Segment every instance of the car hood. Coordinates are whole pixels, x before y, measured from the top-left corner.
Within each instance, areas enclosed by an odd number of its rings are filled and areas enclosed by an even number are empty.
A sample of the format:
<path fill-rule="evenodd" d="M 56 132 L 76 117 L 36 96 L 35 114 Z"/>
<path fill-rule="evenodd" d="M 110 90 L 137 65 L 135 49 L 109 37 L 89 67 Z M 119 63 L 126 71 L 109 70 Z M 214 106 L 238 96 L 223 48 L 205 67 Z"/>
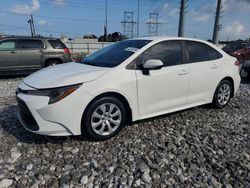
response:
<path fill-rule="evenodd" d="M 24 79 L 23 82 L 32 87 L 38 89 L 45 89 L 59 87 L 76 84 L 80 83 L 87 82 L 94 80 L 98 78 L 107 72 L 110 68 L 99 67 L 81 64 L 72 62 L 73 63 L 67 63 L 59 65 L 48 67 L 38 71 L 32 74 Z"/>

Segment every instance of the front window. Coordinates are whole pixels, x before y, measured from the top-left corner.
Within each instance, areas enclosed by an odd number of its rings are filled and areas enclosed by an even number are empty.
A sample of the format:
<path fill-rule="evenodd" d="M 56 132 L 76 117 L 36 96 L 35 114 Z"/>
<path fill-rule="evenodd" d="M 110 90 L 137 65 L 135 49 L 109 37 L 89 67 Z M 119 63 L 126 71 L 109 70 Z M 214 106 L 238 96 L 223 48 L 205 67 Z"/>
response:
<path fill-rule="evenodd" d="M 181 45 L 180 41 L 176 41 L 172 40 L 174 41 L 166 41 L 158 43 L 155 45 L 151 47 L 143 53 L 143 63 L 150 59 L 155 59 L 160 60 L 163 62 L 164 66 L 170 66 L 179 65 L 183 63 L 183 57 L 182 52 Z"/>
<path fill-rule="evenodd" d="M 13 40 L 5 40 L 7 41 L 0 42 L 0 50 L 14 50 L 16 46 L 16 42 Z"/>
<path fill-rule="evenodd" d="M 140 49 L 150 42 L 152 41 L 148 40 L 126 40 L 124 41 L 123 41 L 112 44 L 97 51 L 83 59 L 80 63 L 85 64 L 96 66 L 107 67 L 114 67 L 120 64 L 132 55 L 138 50 Z"/>

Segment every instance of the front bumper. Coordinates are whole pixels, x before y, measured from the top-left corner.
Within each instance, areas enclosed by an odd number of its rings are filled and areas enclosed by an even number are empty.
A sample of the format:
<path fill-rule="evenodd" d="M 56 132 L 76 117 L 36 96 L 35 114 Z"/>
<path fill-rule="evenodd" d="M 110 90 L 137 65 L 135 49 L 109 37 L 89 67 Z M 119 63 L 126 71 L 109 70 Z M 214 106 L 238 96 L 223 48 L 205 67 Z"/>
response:
<path fill-rule="evenodd" d="M 19 110 L 18 117 L 21 124 L 28 130 L 34 133 L 51 136 L 56 136 L 81 135 L 81 122 L 83 113 L 88 103 L 92 100 L 92 96 L 87 93 L 83 93 L 84 91 L 80 88 L 65 98 L 53 104 L 48 105 L 49 97 L 43 96 L 39 96 L 29 95 L 22 93 L 17 93 L 17 99 Z M 29 86 L 22 82 L 19 86 L 20 89 L 25 90 L 34 89 L 29 87 Z"/>

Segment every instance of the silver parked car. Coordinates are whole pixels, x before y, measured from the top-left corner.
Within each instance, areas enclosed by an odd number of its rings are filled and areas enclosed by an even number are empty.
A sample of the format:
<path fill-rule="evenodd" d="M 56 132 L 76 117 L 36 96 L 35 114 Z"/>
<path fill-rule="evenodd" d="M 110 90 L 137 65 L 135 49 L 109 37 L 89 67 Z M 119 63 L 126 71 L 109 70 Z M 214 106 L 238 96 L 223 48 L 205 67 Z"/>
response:
<path fill-rule="evenodd" d="M 12 73 L 16 74 L 28 72 L 33 72 L 42 68 L 53 65 L 58 64 L 69 62 L 71 61 L 70 55 L 71 57 L 70 51 L 60 39 L 39 37 L 10 36 L 0 38 L 0 75 L 8 74 Z"/>

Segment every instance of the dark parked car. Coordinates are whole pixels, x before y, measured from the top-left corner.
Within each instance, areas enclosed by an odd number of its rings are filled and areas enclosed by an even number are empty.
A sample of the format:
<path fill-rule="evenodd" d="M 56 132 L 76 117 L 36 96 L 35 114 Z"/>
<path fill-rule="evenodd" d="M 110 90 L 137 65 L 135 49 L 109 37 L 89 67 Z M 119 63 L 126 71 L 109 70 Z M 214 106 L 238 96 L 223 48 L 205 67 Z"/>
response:
<path fill-rule="evenodd" d="M 242 57 L 238 54 L 238 50 L 240 50 L 244 48 L 248 42 L 240 40 L 236 41 L 234 41 L 229 43 L 224 47 L 221 49 L 223 50 L 230 55 L 236 57 L 236 58 L 240 58 Z"/>
<path fill-rule="evenodd" d="M 242 48 L 236 51 L 235 53 L 235 57 L 239 60 L 241 61 L 250 60 L 250 43 L 247 44 Z"/>
<path fill-rule="evenodd" d="M 53 38 L 34 37 L 12 36 L 7 36 L 0 39 L 0 75 L 8 74 L 12 73 L 16 74 L 28 72 L 33 72 L 42 68 L 53 65 L 58 64 L 69 62 L 71 61 L 70 55 L 71 57 L 70 51 L 61 40 Z"/>
<path fill-rule="evenodd" d="M 243 80 L 247 80 L 250 81 L 250 60 L 248 61 L 243 61 L 243 62 L 240 67 L 240 75 Z"/>

